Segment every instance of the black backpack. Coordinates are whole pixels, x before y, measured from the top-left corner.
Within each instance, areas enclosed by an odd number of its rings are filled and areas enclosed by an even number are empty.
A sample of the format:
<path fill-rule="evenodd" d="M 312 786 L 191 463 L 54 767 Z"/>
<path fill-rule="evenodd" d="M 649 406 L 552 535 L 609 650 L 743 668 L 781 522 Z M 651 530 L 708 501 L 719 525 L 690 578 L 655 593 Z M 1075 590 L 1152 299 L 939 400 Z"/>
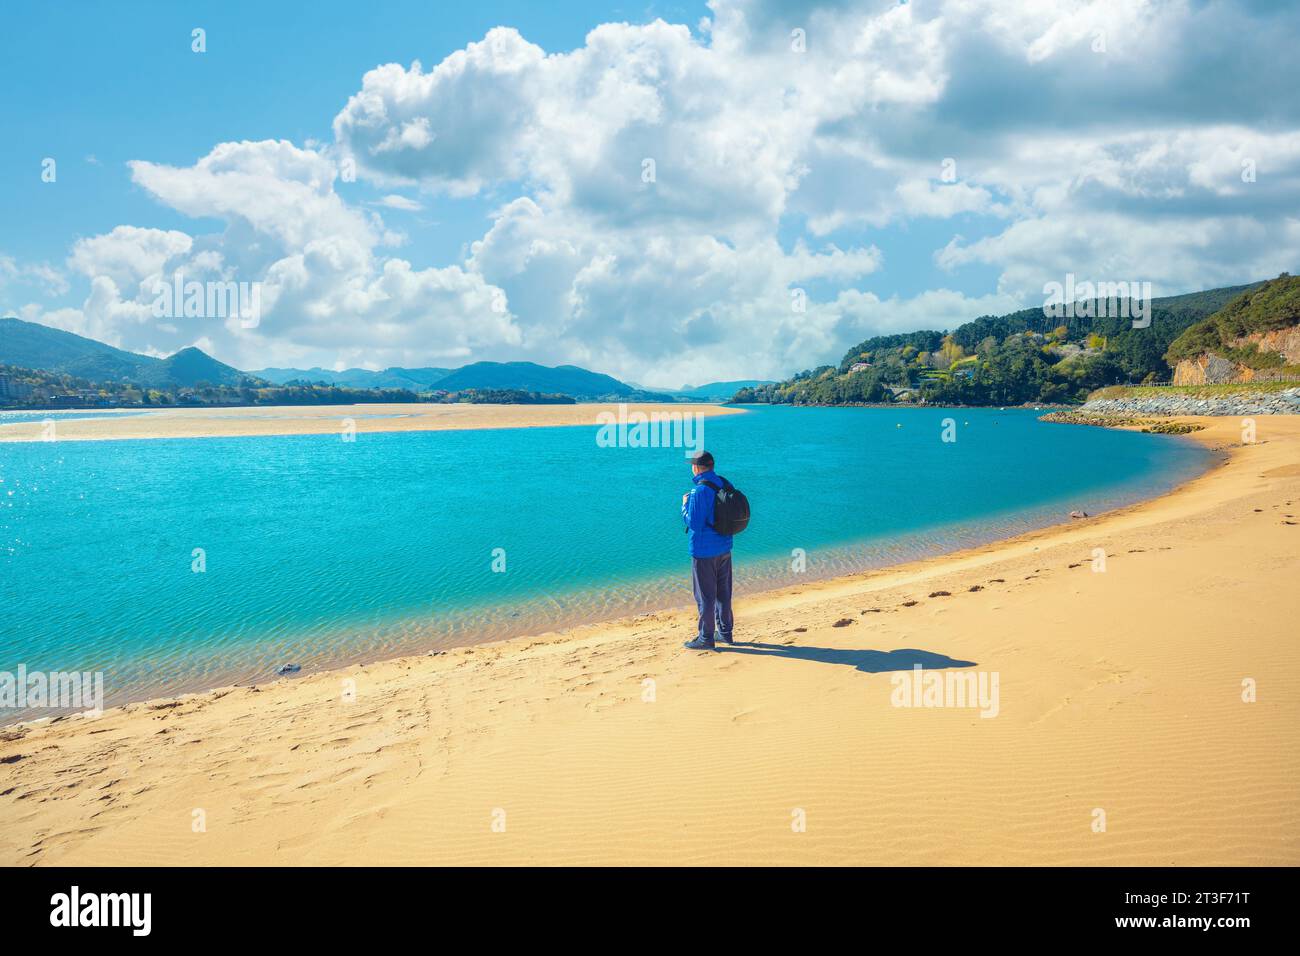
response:
<path fill-rule="evenodd" d="M 715 491 L 715 512 L 712 527 L 717 533 L 730 536 L 738 534 L 745 530 L 750 520 L 750 506 L 747 498 L 739 489 L 729 485 L 722 487 L 710 481 L 701 482 Z"/>

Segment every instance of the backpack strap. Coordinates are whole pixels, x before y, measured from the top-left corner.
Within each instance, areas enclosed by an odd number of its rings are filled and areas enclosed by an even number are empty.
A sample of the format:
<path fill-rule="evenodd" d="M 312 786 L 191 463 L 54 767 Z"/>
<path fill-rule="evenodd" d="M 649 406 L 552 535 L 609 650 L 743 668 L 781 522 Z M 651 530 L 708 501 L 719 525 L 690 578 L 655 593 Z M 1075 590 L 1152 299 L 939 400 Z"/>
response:
<path fill-rule="evenodd" d="M 716 507 L 716 495 L 721 492 L 724 488 L 713 482 L 705 480 L 699 483 L 709 487 L 715 491 L 715 509 Z M 706 522 L 706 526 L 716 531 L 715 524 Z"/>

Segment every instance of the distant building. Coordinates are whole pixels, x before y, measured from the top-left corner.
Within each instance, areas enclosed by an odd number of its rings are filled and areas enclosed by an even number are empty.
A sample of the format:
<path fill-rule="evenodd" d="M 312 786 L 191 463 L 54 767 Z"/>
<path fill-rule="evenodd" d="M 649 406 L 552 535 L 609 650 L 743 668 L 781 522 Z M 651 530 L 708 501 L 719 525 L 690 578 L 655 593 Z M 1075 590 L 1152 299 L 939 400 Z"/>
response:
<path fill-rule="evenodd" d="M 861 371 L 872 367 L 871 363 L 867 362 L 857 362 L 852 365 L 849 370 L 850 373 Z"/>
<path fill-rule="evenodd" d="M 32 387 L 7 375 L 0 375 L 0 402 L 8 402 L 24 400 L 32 395 Z"/>

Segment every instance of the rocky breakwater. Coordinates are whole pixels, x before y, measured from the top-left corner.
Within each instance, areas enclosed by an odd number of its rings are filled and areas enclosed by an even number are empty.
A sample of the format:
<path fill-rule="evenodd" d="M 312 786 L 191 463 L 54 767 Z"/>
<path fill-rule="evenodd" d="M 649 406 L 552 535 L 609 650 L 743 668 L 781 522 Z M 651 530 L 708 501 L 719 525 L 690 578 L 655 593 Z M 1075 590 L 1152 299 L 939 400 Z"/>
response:
<path fill-rule="evenodd" d="M 1278 391 L 1244 391 L 1221 395 L 1197 395 L 1179 394 L 1130 396 L 1093 399 L 1084 404 L 1078 411 L 1084 413 L 1126 416 L 1237 416 L 1280 414 L 1300 414 L 1300 387 Z"/>
<path fill-rule="evenodd" d="M 1168 420 L 1176 416 L 1220 416 L 1243 417 L 1278 414 L 1300 414 L 1300 387 L 1284 391 L 1264 392 L 1244 391 L 1226 395 L 1194 395 L 1178 394 L 1113 397 L 1093 399 L 1076 409 L 1051 413 L 1040 418 L 1044 421 L 1071 424 L 1136 428 L 1146 432 L 1181 434 L 1201 430 L 1202 425 Z"/>

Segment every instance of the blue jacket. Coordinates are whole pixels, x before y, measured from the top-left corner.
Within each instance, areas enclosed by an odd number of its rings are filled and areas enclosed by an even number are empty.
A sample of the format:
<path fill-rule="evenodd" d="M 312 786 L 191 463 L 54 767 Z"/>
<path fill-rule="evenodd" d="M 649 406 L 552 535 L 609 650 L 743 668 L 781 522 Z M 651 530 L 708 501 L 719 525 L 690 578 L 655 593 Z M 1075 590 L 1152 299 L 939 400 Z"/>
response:
<path fill-rule="evenodd" d="M 731 483 L 710 470 L 693 477 L 694 486 L 682 508 L 682 518 L 688 532 L 689 555 L 702 558 L 713 557 L 732 551 L 734 536 L 718 534 L 711 526 L 714 514 L 715 491 L 702 482 L 709 481 L 722 487 L 731 488 Z"/>

